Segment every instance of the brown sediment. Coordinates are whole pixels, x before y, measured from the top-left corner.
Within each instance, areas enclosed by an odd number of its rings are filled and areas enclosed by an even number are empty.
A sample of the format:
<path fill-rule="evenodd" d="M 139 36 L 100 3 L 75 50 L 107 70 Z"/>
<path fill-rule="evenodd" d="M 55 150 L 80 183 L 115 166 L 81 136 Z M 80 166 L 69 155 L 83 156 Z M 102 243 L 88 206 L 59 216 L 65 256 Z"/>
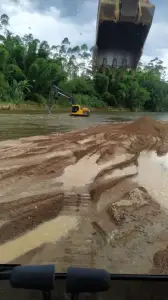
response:
<path fill-rule="evenodd" d="M 27 231 L 32 230 L 41 223 L 57 217 L 62 208 L 64 204 L 64 199 L 63 194 L 57 195 L 48 193 L 43 195 L 34 196 L 34 198 L 28 197 L 23 200 L 19 200 L 11 202 L 0 204 L 0 210 L 3 215 L 9 218 L 9 221 L 0 227 L 0 245 L 8 240 L 9 240 L 21 235 L 22 233 L 26 233 Z"/>
<path fill-rule="evenodd" d="M 167 275 L 168 273 L 168 246 L 164 249 L 158 250 L 153 256 L 153 266 L 151 270 L 150 269 L 150 274 L 158 274 Z"/>
<path fill-rule="evenodd" d="M 159 122 L 147 117 L 128 124 L 109 124 L 94 126 L 84 130 L 61 134 L 52 134 L 48 136 L 24 138 L 18 140 L 0 142 L 0 255 L 2 262 L 7 262 L 38 263 L 57 262 L 58 270 L 65 271 L 69 264 L 81 266 L 103 267 L 114 272 L 123 272 L 150 273 L 153 267 L 153 257 L 157 251 L 168 246 L 168 204 L 166 200 L 168 189 L 166 183 L 167 171 L 152 153 L 157 153 L 160 157 L 168 152 L 168 124 L 164 122 Z"/>

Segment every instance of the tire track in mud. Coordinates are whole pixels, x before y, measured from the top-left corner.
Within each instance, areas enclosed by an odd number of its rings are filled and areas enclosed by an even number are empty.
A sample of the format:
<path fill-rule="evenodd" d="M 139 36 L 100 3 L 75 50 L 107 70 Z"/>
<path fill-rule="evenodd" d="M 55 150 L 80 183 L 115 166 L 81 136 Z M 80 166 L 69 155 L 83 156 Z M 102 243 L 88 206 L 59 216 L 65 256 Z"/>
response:
<path fill-rule="evenodd" d="M 70 231 L 69 235 L 63 238 L 57 242 L 57 246 L 53 243 L 42 244 L 40 247 L 38 247 L 15 259 L 12 261 L 23 261 L 29 263 L 36 263 L 41 262 L 40 257 L 42 257 L 43 262 L 47 252 L 51 252 L 51 258 L 46 259 L 53 263 L 54 259 L 59 260 L 59 265 L 66 269 L 67 264 L 70 264 L 70 261 L 78 261 L 79 266 L 82 258 L 84 263 L 85 261 L 86 266 L 92 264 L 93 266 L 93 261 L 94 257 L 92 254 L 92 246 L 91 248 L 92 240 L 92 234 L 91 227 L 89 221 L 88 212 L 90 204 L 90 197 L 88 194 L 78 195 L 74 195 L 72 192 L 64 197 L 64 205 L 62 209 L 59 214 L 59 216 L 66 216 L 74 215 L 82 217 L 83 215 L 83 221 L 81 220 L 79 225 L 74 230 Z M 80 225 L 82 221 L 82 226 Z"/>
<path fill-rule="evenodd" d="M 42 223 L 58 216 L 63 207 L 64 203 L 64 199 L 63 194 L 58 195 L 52 194 L 47 194 L 45 195 L 38 195 L 32 199 L 29 197 L 24 199 L 24 204 L 22 200 L 13 201 L 15 203 L 0 204 L 0 208 L 1 214 L 7 218 L 2 219 L 4 220 L 5 224 L 0 227 L 0 245 L 12 239 L 16 238 L 25 233 L 35 228 Z"/>
<path fill-rule="evenodd" d="M 52 175 L 54 172 L 54 176 L 60 176 L 64 170 L 66 164 L 66 166 L 67 166 L 75 162 L 76 158 L 71 155 L 70 157 L 64 157 L 60 156 L 49 159 L 47 159 L 41 162 L 28 165 L 24 166 L 25 165 L 17 166 L 16 164 L 16 167 L 12 169 L 8 168 L 10 169 L 0 171 L 0 177 L 1 181 L 7 179 L 8 181 L 14 177 L 30 177 L 28 178 L 35 176 Z"/>

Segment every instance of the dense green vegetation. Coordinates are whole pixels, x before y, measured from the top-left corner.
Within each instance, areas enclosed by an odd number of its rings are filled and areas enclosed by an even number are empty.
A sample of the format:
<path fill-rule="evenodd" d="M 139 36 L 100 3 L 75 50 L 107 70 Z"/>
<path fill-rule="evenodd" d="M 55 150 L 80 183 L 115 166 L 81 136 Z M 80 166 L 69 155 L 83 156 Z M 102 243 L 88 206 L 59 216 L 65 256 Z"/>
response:
<path fill-rule="evenodd" d="M 66 37 L 60 45 L 50 47 L 47 41 L 40 41 L 34 38 L 32 34 L 28 34 L 22 37 L 13 34 L 9 29 L 9 18 L 5 15 L 1 15 L 0 22 L 1 35 L 0 36 L 0 101 L 4 103 L 37 103 L 46 104 L 52 82 L 67 92 L 72 94 L 78 103 L 89 106 L 99 108 L 109 106 L 116 108 L 123 108 L 133 110 L 164 111 L 168 109 L 168 82 L 166 82 L 166 72 L 162 62 L 157 57 L 146 65 L 139 64 L 136 71 L 120 69 L 110 69 L 102 68 L 98 70 L 92 70 L 92 49 L 88 49 L 86 44 L 79 46 L 72 46 Z M 65 99 L 58 98 L 57 103 L 63 106 L 69 105 Z"/>

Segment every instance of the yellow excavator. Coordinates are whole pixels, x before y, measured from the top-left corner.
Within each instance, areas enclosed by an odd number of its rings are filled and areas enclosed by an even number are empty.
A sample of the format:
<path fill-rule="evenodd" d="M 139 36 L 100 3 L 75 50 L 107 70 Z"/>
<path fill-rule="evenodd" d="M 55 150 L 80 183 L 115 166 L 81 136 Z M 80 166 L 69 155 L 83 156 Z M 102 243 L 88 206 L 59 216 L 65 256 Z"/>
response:
<path fill-rule="evenodd" d="M 58 95 L 64 96 L 65 98 L 69 99 L 70 103 L 72 106 L 72 110 L 70 114 L 72 116 L 79 116 L 88 117 L 90 114 L 90 110 L 88 108 L 84 107 L 82 108 L 79 104 L 75 104 L 75 102 L 72 96 L 66 94 L 65 92 L 55 85 L 52 85 L 51 87 L 49 99 L 50 99 L 50 103 L 53 103 L 53 98 L 55 97 L 53 97 L 55 93 Z M 48 106 L 49 110 L 51 107 Z"/>

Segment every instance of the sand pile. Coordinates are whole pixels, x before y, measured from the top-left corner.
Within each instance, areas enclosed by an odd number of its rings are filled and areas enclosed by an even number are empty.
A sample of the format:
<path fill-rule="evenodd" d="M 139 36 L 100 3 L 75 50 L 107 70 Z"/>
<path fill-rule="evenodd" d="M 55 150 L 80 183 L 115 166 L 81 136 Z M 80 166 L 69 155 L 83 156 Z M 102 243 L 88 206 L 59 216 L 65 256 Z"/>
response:
<path fill-rule="evenodd" d="M 114 272 L 134 272 L 139 273 L 152 272 L 153 264 L 153 256 L 157 251 L 167 247 L 168 235 L 168 219 L 165 201 L 167 192 L 166 187 L 167 170 L 163 170 L 156 166 L 153 172 L 157 173 L 160 179 L 160 185 L 155 184 L 156 177 L 151 181 L 143 181 L 143 173 L 148 179 L 152 176 L 150 172 L 155 161 L 150 155 L 150 151 L 155 151 L 161 155 L 167 152 L 168 142 L 168 124 L 155 121 L 148 117 L 129 124 L 111 124 L 94 126 L 84 130 L 63 134 L 52 134 L 47 136 L 24 138 L 18 140 L 0 142 L 0 256 L 1 262 L 41 263 L 57 262 L 57 271 L 65 271 L 68 265 L 80 265 L 96 267 L 103 267 Z M 149 192 L 154 190 L 157 185 L 156 193 Z"/>
<path fill-rule="evenodd" d="M 128 124 L 122 128 L 129 134 L 144 135 L 148 136 L 157 137 L 163 137 L 166 131 L 166 127 L 168 127 L 164 124 L 154 120 L 150 117 L 146 117 L 138 120 L 133 123 Z"/>

